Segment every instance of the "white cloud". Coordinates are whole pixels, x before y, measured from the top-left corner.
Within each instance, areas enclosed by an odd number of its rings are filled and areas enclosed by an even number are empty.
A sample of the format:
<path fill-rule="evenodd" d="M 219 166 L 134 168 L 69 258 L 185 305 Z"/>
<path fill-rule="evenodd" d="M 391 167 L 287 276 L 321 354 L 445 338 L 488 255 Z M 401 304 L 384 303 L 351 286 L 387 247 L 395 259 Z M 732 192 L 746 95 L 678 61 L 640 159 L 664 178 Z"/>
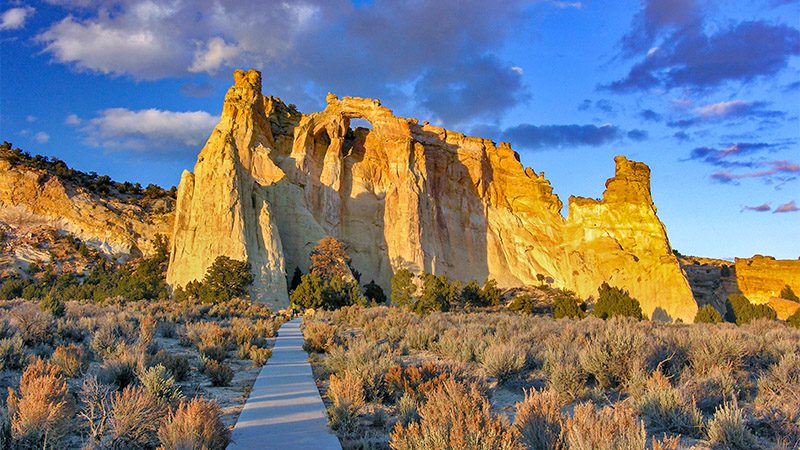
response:
<path fill-rule="evenodd" d="M 25 7 L 17 7 L 9 9 L 0 16 L 0 31 L 13 30 L 20 29 L 24 27 L 27 21 L 34 13 L 35 9 L 26 5 Z"/>
<path fill-rule="evenodd" d="M 220 118 L 203 111 L 183 112 L 167 111 L 155 109 L 131 110 L 124 108 L 111 108 L 101 111 L 98 116 L 90 120 L 82 130 L 86 137 L 86 142 L 93 146 L 142 151 L 152 150 L 191 148 L 198 150 L 208 137 Z"/>
<path fill-rule="evenodd" d="M 514 72 L 520 75 L 523 75 L 524 73 L 524 69 L 518 66 L 512 66 L 511 69 Z"/>
<path fill-rule="evenodd" d="M 50 136 L 47 133 L 43 132 L 37 132 L 34 136 L 34 140 L 39 143 L 46 143 L 50 140 Z"/>
<path fill-rule="evenodd" d="M 191 72 L 200 72 L 215 73 L 224 63 L 229 62 L 234 58 L 239 55 L 240 51 L 236 45 L 229 45 L 225 43 L 224 39 L 216 37 L 209 40 L 204 47 L 199 48 L 194 57 L 192 64 L 188 70 Z"/>
<path fill-rule="evenodd" d="M 27 115 L 25 119 L 26 122 L 31 123 L 35 122 L 37 119 L 36 117 L 32 115 Z"/>
<path fill-rule="evenodd" d="M 76 114 L 69 114 L 65 119 L 64 123 L 71 126 L 75 126 L 79 125 L 82 121 Z"/>
<path fill-rule="evenodd" d="M 69 16 L 38 36 L 38 40 L 46 44 L 45 50 L 53 54 L 56 60 L 65 63 L 73 63 L 80 69 L 89 70 L 107 74 L 132 74 L 137 78 L 151 79 L 165 76 L 176 71 L 181 61 L 186 59 L 179 48 L 171 44 L 169 39 L 155 30 L 144 27 L 130 27 L 118 24 L 109 24 L 98 22 L 80 22 Z"/>

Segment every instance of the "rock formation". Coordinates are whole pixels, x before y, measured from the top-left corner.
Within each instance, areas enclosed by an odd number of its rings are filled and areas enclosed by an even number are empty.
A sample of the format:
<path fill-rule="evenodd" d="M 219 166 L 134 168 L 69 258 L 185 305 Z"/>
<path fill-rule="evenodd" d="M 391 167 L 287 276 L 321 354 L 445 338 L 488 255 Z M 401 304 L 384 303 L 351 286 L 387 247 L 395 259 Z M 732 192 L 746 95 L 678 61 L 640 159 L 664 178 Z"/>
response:
<path fill-rule="evenodd" d="M 57 177 L 48 176 L 44 171 L 12 166 L 8 161 L 0 159 L 0 220 L 13 228 L 46 228 L 68 233 L 107 253 L 123 259 L 150 254 L 153 250 L 153 240 L 158 233 L 167 237 L 171 234 L 172 218 L 168 205 L 162 205 L 156 213 L 133 203 L 127 203 L 109 196 L 103 197 L 93 194 L 77 185 L 63 181 Z"/>
<path fill-rule="evenodd" d="M 285 274 L 298 267 L 307 272 L 310 251 L 321 237 L 332 235 L 345 243 L 363 282 L 374 280 L 387 290 L 393 272 L 402 267 L 463 280 L 494 278 L 503 287 L 538 283 L 537 274 L 543 274 L 554 286 L 572 289 L 584 297 L 595 294 L 603 280 L 629 290 L 641 303 L 646 315 L 691 321 L 697 308 L 687 281 L 669 245 L 663 224 L 658 220 L 649 189 L 649 167 L 617 156 L 615 176 L 607 181 L 603 200 L 571 198 L 567 220 L 560 214 L 562 204 L 543 175 L 522 166 L 510 145 L 461 134 L 395 115 L 377 100 L 328 95 L 324 111 L 302 116 L 276 98 L 262 96 L 260 74 L 254 70 L 234 72 L 235 84 L 226 95 L 222 118 L 198 158 L 194 173 L 184 172 L 179 187 L 168 280 L 175 287 L 200 278 L 218 255 L 249 260 L 255 276 L 254 297 L 277 307 L 287 305 Z M 366 119 L 373 127 L 350 129 L 351 119 Z"/>
<path fill-rule="evenodd" d="M 779 297 L 780 293 L 784 286 L 789 285 L 796 293 L 800 293 L 800 260 L 777 260 L 772 257 L 757 255 L 750 258 L 735 258 L 736 277 L 739 289 L 752 303 L 768 303 L 771 298 Z"/>

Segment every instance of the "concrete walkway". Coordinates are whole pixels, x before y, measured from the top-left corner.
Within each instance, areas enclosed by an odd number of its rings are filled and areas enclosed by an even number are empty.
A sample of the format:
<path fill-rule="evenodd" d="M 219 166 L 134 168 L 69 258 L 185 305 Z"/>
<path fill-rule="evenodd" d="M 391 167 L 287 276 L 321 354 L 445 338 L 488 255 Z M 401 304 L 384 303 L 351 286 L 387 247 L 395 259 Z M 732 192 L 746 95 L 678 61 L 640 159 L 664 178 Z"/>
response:
<path fill-rule="evenodd" d="M 280 327 L 272 355 L 257 377 L 250 395 L 234 428 L 229 450 L 310 449 L 321 450 L 342 449 L 338 439 L 328 428 L 326 411 L 313 377 L 308 355 L 303 349 L 303 337 L 300 328 L 301 319 L 295 319 L 285 323 Z"/>

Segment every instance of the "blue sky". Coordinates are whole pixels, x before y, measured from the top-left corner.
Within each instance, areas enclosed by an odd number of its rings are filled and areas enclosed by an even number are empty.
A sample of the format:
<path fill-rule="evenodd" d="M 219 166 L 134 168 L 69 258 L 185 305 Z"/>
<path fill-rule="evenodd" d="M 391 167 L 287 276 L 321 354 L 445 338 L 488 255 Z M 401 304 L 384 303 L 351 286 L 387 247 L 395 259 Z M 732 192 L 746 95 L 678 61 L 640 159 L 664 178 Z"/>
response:
<path fill-rule="evenodd" d="M 378 98 L 397 113 L 499 141 L 510 141 L 526 165 L 544 172 L 565 204 L 570 195 L 599 197 L 613 170 L 613 155 L 623 154 L 651 165 L 653 196 L 674 248 L 686 254 L 719 257 L 747 257 L 759 253 L 794 259 L 800 252 L 800 2 L 783 0 L 718 1 L 708 0 L 577 1 L 529 0 L 288 1 L 222 0 L 51 0 L 47 1 L 5 1 L 0 4 L 0 137 L 30 152 L 57 156 L 78 169 L 106 174 L 115 179 L 172 186 L 179 181 L 181 169 L 190 168 L 215 123 L 234 68 L 254 67 L 264 72 L 264 90 L 309 113 L 324 107 L 325 92 Z"/>

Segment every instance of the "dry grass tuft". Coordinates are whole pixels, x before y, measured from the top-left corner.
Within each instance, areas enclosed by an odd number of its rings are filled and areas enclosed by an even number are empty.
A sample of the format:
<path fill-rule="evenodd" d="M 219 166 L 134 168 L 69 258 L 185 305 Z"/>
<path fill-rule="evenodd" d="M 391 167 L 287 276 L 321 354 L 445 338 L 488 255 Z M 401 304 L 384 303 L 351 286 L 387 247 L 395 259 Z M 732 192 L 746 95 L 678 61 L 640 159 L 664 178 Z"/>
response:
<path fill-rule="evenodd" d="M 644 423 L 637 419 L 635 412 L 623 404 L 618 404 L 613 407 L 607 406 L 598 410 L 591 401 L 575 407 L 573 417 L 567 420 L 567 441 L 571 450 L 641 450 L 646 447 L 647 439 Z"/>
<path fill-rule="evenodd" d="M 163 450 L 186 450 L 193 449 L 216 450 L 224 450 L 230 442 L 230 430 L 220 421 L 221 409 L 216 402 L 195 398 L 188 402 L 182 402 L 175 412 L 164 422 L 158 431 L 158 436 Z"/>
<path fill-rule="evenodd" d="M 164 404 L 160 402 L 143 388 L 128 386 L 121 391 L 113 393 L 111 397 L 111 407 L 108 431 L 110 446 L 114 448 L 155 448 L 158 443 L 157 432 L 168 411 Z"/>
<path fill-rule="evenodd" d="M 420 422 L 410 422 L 406 427 L 398 422 L 391 434 L 390 447 L 395 450 L 430 449 L 439 448 L 473 450 L 509 450 L 524 449 L 518 438 L 516 431 L 501 420 L 491 414 L 488 401 L 480 393 L 474 385 L 465 385 L 452 379 L 441 384 L 429 395 L 426 403 L 419 407 Z"/>
<path fill-rule="evenodd" d="M 7 402 L 15 448 L 57 448 L 58 444 L 70 430 L 74 414 L 74 400 L 68 389 L 68 385 L 57 367 L 37 358 L 25 370 L 22 375 L 18 394 L 10 389 Z"/>
<path fill-rule="evenodd" d="M 305 341 L 303 348 L 308 352 L 324 353 L 328 351 L 334 343 L 335 328 L 325 323 L 319 322 L 311 322 L 304 326 L 303 332 Z"/>
<path fill-rule="evenodd" d="M 564 422 L 560 406 L 559 395 L 551 391 L 541 391 L 531 390 L 526 393 L 524 400 L 516 404 L 516 414 L 514 426 L 519 430 L 522 442 L 531 449 L 552 450 L 561 450 L 566 448 Z"/>

